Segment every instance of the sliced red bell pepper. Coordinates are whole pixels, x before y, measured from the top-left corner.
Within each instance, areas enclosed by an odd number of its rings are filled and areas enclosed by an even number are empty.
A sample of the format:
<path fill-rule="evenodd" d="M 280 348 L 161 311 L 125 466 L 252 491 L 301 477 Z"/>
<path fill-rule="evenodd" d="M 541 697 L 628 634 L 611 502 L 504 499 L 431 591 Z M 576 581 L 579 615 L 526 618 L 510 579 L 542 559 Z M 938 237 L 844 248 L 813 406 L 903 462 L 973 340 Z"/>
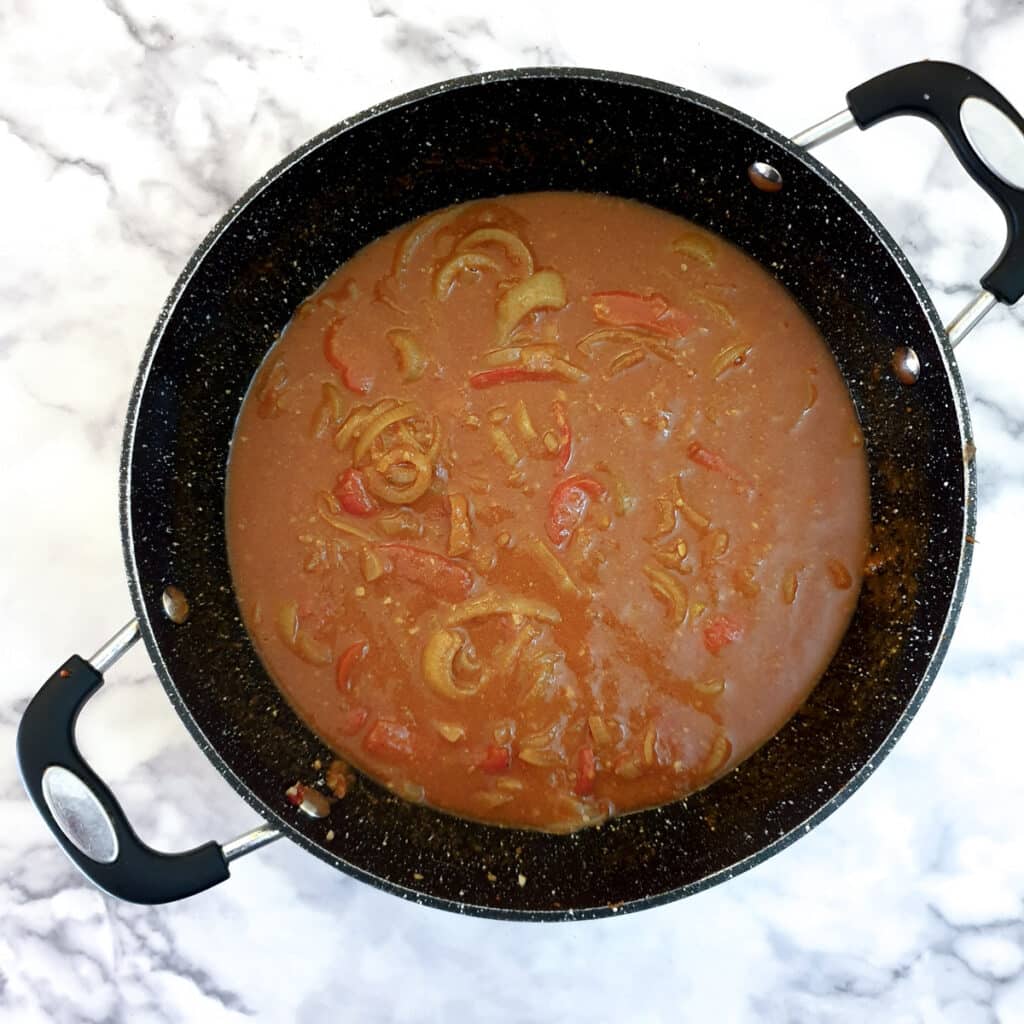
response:
<path fill-rule="evenodd" d="M 594 752 L 591 746 L 580 747 L 577 757 L 577 776 L 574 791 L 577 796 L 586 796 L 592 794 L 596 777 L 596 766 Z"/>
<path fill-rule="evenodd" d="M 487 749 L 483 759 L 478 763 L 478 767 L 481 771 L 491 774 L 498 774 L 507 771 L 511 765 L 511 753 L 508 747 L 504 746 L 490 745 Z"/>
<path fill-rule="evenodd" d="M 363 739 L 363 746 L 369 753 L 383 757 L 410 756 L 413 752 L 413 744 L 412 735 L 408 727 L 397 722 L 384 719 L 378 719 Z"/>
<path fill-rule="evenodd" d="M 465 599 L 472 588 L 473 580 L 471 573 L 446 556 L 399 542 L 380 544 L 378 549 L 389 558 L 393 572 L 402 578 L 425 587 L 446 600 L 455 601 Z"/>
<path fill-rule="evenodd" d="M 688 445 L 687 453 L 690 460 L 702 467 L 711 471 L 720 473 L 732 482 L 749 487 L 749 480 L 744 473 L 729 463 L 723 456 L 706 447 L 698 441 L 694 440 Z"/>
<path fill-rule="evenodd" d="M 532 369 L 515 365 L 499 367 L 471 374 L 469 378 L 470 385 L 475 389 L 483 389 L 503 384 L 534 381 L 549 381 L 559 379 L 558 375 L 552 370 Z"/>
<path fill-rule="evenodd" d="M 373 388 L 373 376 L 368 374 L 357 372 L 337 353 L 334 343 L 338 340 L 340 323 L 332 323 L 325 331 L 323 341 L 323 349 L 325 358 L 336 372 L 346 388 L 356 394 L 366 394 Z"/>
<path fill-rule="evenodd" d="M 346 648 L 339 657 L 336 664 L 336 685 L 339 692 L 345 693 L 349 690 L 352 673 L 355 665 L 365 657 L 369 649 L 369 644 L 365 641 L 357 641 Z"/>
<path fill-rule="evenodd" d="M 344 736 L 352 736 L 359 732 L 365 723 L 368 717 L 368 712 L 366 708 L 362 707 L 355 707 L 346 711 L 341 715 L 340 724 L 340 730 Z"/>
<path fill-rule="evenodd" d="M 559 435 L 560 446 L 556 453 L 558 460 L 559 471 L 563 472 L 567 469 L 573 455 L 573 436 L 568 420 L 566 406 L 561 400 L 556 400 L 553 404 L 553 412 Z"/>
<path fill-rule="evenodd" d="M 553 544 L 560 547 L 568 542 L 580 524 L 592 498 L 599 498 L 605 494 L 605 488 L 599 481 L 586 477 L 578 475 L 567 478 L 555 487 L 550 501 L 546 532 Z"/>
<path fill-rule="evenodd" d="M 703 631 L 703 639 L 706 649 L 711 653 L 716 655 L 728 645 L 742 637 L 743 631 L 742 626 L 734 619 L 726 615 L 719 615 L 710 621 Z"/>
<path fill-rule="evenodd" d="M 356 516 L 369 516 L 378 510 L 378 505 L 367 491 L 364 474 L 360 471 L 353 468 L 347 468 L 339 477 L 334 489 L 334 493 L 345 511 Z"/>
<path fill-rule="evenodd" d="M 597 322 L 613 326 L 642 328 L 663 336 L 673 338 L 682 336 L 693 325 L 693 318 L 670 304 L 664 296 L 654 293 L 647 295 L 625 291 L 596 292 L 592 297 L 594 315 Z"/>

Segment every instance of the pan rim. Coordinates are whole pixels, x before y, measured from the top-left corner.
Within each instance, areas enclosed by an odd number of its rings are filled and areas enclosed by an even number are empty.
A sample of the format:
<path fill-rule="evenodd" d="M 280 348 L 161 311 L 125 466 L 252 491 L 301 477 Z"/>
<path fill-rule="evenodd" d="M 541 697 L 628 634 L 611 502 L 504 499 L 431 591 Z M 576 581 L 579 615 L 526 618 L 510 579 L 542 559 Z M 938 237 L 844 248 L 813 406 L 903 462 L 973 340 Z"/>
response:
<path fill-rule="evenodd" d="M 216 223 L 192 253 L 160 311 L 143 352 L 129 400 L 122 443 L 119 474 L 119 509 L 122 549 L 131 600 L 144 643 L 158 677 L 174 709 L 205 756 L 249 806 L 297 845 L 340 871 L 401 898 L 433 908 L 494 919 L 541 922 L 597 919 L 657 907 L 707 889 L 749 870 L 778 853 L 821 822 L 858 790 L 893 748 L 920 707 L 942 665 L 963 602 L 972 554 L 967 538 L 975 531 L 977 479 L 974 459 L 965 460 L 964 519 L 958 563 L 949 608 L 926 667 L 911 698 L 887 737 L 842 788 L 799 824 L 736 863 L 691 883 L 616 905 L 605 904 L 579 909 L 519 910 L 465 902 L 428 893 L 376 876 L 313 842 L 265 802 L 236 774 L 203 732 L 175 684 L 153 630 L 143 596 L 131 522 L 131 468 L 139 414 L 153 362 L 167 326 L 196 272 L 234 220 L 270 185 L 307 156 L 356 127 L 379 116 L 460 89 L 469 89 L 495 82 L 552 78 L 609 83 L 664 94 L 729 118 L 802 163 L 860 217 L 901 272 L 928 321 L 951 389 L 962 448 L 972 437 L 966 395 L 952 349 L 928 291 L 900 247 L 863 201 L 822 163 L 775 130 L 743 112 L 704 95 L 654 79 L 598 69 L 569 67 L 504 69 L 453 78 L 396 96 L 346 118 L 307 141 L 258 178 Z"/>

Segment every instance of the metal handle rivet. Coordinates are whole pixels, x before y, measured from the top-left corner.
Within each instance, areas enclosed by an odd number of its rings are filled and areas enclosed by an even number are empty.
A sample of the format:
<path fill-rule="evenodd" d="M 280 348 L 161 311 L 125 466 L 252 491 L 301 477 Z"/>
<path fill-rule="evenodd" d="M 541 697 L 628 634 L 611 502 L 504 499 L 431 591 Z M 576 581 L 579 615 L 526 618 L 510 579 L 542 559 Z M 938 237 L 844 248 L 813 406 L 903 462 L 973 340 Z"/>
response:
<path fill-rule="evenodd" d="M 188 600 L 182 591 L 174 585 L 169 585 L 164 590 L 162 596 L 163 609 L 168 618 L 176 624 L 182 624 L 189 618 L 190 608 Z"/>
<path fill-rule="evenodd" d="M 895 376 L 904 385 L 913 385 L 919 380 L 921 369 L 920 359 L 914 349 L 908 346 L 901 346 L 894 351 L 892 362 L 892 368 Z"/>
<path fill-rule="evenodd" d="M 770 164 L 760 161 L 755 161 L 748 168 L 747 173 L 752 184 L 761 191 L 770 192 L 777 192 L 782 189 L 783 181 L 780 172 Z"/>

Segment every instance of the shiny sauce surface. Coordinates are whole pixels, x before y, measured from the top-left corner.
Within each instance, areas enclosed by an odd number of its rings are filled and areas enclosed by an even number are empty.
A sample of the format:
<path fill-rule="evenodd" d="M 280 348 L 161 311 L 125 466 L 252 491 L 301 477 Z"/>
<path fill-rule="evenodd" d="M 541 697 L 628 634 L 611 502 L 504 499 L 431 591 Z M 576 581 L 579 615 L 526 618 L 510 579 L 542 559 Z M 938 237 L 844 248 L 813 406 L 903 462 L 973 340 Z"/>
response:
<path fill-rule="evenodd" d="M 230 565 L 244 621 L 269 672 L 296 711 L 341 757 L 409 799 L 489 822 L 563 832 L 686 795 L 727 772 L 775 733 L 813 688 L 842 638 L 857 599 L 869 528 L 868 474 L 860 430 L 845 384 L 814 325 L 769 273 L 725 241 L 674 215 L 628 200 L 586 194 L 534 193 L 454 206 L 390 233 L 356 254 L 301 306 L 258 372 L 237 423 L 228 473 L 227 513 Z"/>

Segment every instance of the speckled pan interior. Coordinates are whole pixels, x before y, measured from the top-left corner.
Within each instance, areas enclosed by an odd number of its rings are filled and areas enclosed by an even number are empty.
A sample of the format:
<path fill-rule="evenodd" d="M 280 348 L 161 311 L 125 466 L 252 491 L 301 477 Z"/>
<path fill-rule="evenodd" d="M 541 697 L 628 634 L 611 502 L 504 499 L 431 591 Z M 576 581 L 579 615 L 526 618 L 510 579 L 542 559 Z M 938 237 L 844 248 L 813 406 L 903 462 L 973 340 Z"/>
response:
<path fill-rule="evenodd" d="M 818 822 L 867 776 L 905 727 L 939 666 L 961 598 L 973 521 L 974 466 L 963 458 L 969 430 L 959 379 L 932 305 L 902 254 L 864 207 L 821 166 L 762 125 L 703 97 L 655 82 L 598 72 L 550 69 L 461 78 L 361 114 L 313 141 L 257 183 L 207 239 L 185 271 L 159 320 L 142 363 L 127 423 L 122 482 L 122 514 L 127 571 L 150 654 L 171 700 L 210 759 L 263 816 L 288 829 L 292 838 L 336 867 L 410 898 L 458 911 L 539 919 L 594 916 L 639 908 L 697 891 L 754 864 Z M 250 378 L 298 303 L 357 249 L 408 219 L 459 200 L 539 189 L 585 189 L 636 198 L 690 218 L 744 248 L 786 285 L 820 326 L 847 381 L 862 420 L 871 466 L 874 543 L 883 556 L 881 571 L 869 578 L 843 646 L 807 703 L 773 740 L 728 777 L 682 802 L 566 837 L 496 829 L 408 804 L 364 779 L 322 821 L 308 818 L 285 802 L 285 789 L 298 779 L 314 781 L 313 761 L 330 755 L 283 701 L 252 648 L 234 600 L 225 546 L 224 483 L 232 429 Z M 893 347 L 912 344 L 922 361 L 921 381 L 908 389 L 888 369 Z M 188 594 L 193 612 L 186 625 L 173 625 L 161 612 L 161 592 L 171 582 Z M 771 195 L 752 188 L 745 170 L 754 159 L 771 162 L 783 175 L 784 189 Z"/>

